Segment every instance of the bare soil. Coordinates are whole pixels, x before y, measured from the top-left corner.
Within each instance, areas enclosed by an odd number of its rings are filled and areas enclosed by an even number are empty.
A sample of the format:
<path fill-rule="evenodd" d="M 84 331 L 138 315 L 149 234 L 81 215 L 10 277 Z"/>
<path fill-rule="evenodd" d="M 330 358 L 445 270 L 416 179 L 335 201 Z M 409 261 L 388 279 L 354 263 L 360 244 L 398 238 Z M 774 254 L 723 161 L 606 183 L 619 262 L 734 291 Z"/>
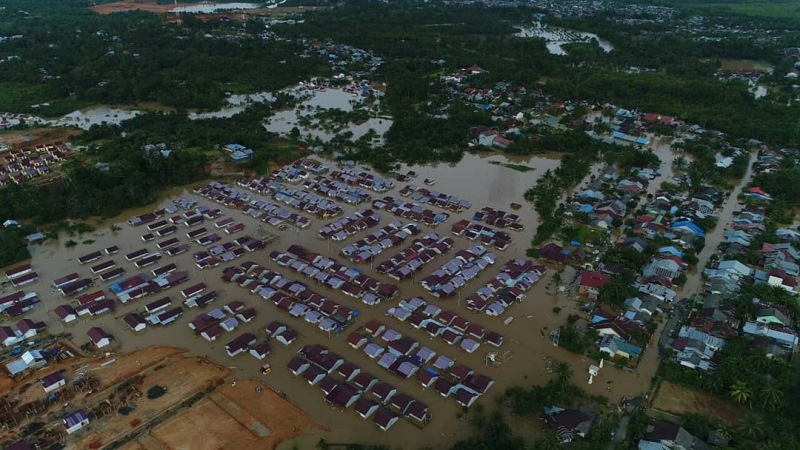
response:
<path fill-rule="evenodd" d="M 655 409 L 678 415 L 684 415 L 688 413 L 695 413 L 715 417 L 729 421 L 733 421 L 746 412 L 745 408 L 706 393 L 688 388 L 665 381 L 661 383 L 658 393 L 652 405 Z"/>
<path fill-rule="evenodd" d="M 10 145 L 9 146 L 22 148 L 27 147 L 33 147 L 39 144 L 49 144 L 55 141 L 68 142 L 70 138 L 81 133 L 79 130 L 61 127 L 46 127 L 26 130 L 10 131 L 0 133 L 0 144 Z"/>
<path fill-rule="evenodd" d="M 92 375 L 100 381 L 102 386 L 108 386 L 115 385 L 134 376 L 143 371 L 160 363 L 165 363 L 170 358 L 184 353 L 188 350 L 180 348 L 161 346 L 156 346 L 139 350 L 126 354 L 107 358 L 103 358 L 89 365 L 89 370 Z M 102 367 L 103 363 L 112 359 L 116 359 L 115 363 Z"/>
<path fill-rule="evenodd" d="M 90 431 L 80 435 L 72 448 L 85 449 L 97 444 L 106 445 L 111 443 L 153 420 L 166 411 L 197 393 L 214 387 L 231 373 L 230 369 L 208 362 L 202 358 L 192 357 L 180 357 L 168 361 L 162 366 L 157 366 L 151 371 L 147 371 L 140 386 L 142 394 L 135 409 L 128 415 L 116 414 L 104 417 L 90 426 Z M 167 389 L 165 394 L 153 400 L 147 398 L 147 390 L 158 385 Z M 132 371 L 129 376 L 135 376 L 139 371 Z M 155 365 L 160 360 L 154 360 L 151 365 Z M 140 352 L 136 352 L 136 356 L 143 356 Z M 159 350 L 170 350 L 166 347 Z"/>
<path fill-rule="evenodd" d="M 178 450 L 183 449 L 191 450 L 241 448 L 275 449 L 281 442 L 308 433 L 312 433 L 324 430 L 313 422 L 309 415 L 259 382 L 252 380 L 239 380 L 235 386 L 227 384 L 190 409 L 185 410 L 154 430 L 151 435 L 166 448 Z M 200 429 L 204 430 L 201 435 L 196 432 Z M 256 392 L 257 387 L 262 388 L 261 392 Z"/>

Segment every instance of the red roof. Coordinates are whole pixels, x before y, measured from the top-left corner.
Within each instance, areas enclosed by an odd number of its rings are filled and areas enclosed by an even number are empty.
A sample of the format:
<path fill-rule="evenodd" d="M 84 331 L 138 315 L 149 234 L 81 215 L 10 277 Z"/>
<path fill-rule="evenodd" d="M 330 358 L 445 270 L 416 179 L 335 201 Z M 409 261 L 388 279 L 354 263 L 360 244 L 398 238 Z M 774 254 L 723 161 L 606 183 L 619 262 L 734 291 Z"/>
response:
<path fill-rule="evenodd" d="M 611 277 L 607 275 L 595 272 L 586 271 L 581 274 L 580 285 L 583 286 L 599 289 L 601 287 L 605 284 L 611 281 Z"/>
<path fill-rule="evenodd" d="M 751 193 L 762 195 L 769 195 L 759 187 L 756 186 L 748 188 L 748 192 Z"/>

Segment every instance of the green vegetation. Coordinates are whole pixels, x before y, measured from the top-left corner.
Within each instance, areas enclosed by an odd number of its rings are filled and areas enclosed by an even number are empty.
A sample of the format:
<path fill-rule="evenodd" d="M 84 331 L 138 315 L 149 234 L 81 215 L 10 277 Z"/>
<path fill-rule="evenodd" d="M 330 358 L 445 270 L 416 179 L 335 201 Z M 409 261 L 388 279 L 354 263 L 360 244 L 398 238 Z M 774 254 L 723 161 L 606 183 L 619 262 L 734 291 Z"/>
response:
<path fill-rule="evenodd" d="M 697 2 L 691 1 L 679 0 L 677 4 L 687 10 L 699 12 L 728 13 L 757 17 L 764 17 L 782 19 L 800 19 L 800 1 L 796 0 L 770 1 L 771 2 L 757 1 L 743 1 L 737 2 L 723 1 L 717 2 L 701 1 Z"/>
<path fill-rule="evenodd" d="M 521 172 L 526 172 L 533 171 L 536 169 L 529 166 L 518 164 L 508 163 L 504 163 L 497 161 L 490 161 L 489 163 L 493 165 L 497 165 L 511 169 Z"/>
<path fill-rule="evenodd" d="M 0 227 L 0 268 L 23 261 L 30 257 L 26 244 L 25 237 L 32 232 L 32 228 L 28 227 Z"/>

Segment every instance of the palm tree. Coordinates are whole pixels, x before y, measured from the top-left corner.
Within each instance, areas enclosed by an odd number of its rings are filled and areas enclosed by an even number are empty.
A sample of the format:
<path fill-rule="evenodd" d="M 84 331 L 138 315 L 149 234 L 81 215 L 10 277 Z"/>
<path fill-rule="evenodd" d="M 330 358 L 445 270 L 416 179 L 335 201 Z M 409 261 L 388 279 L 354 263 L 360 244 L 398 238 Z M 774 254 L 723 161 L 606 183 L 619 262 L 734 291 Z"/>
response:
<path fill-rule="evenodd" d="M 551 430 L 546 430 L 543 436 L 536 440 L 534 448 L 537 450 L 561 450 L 561 443 L 559 438 L 557 434 Z"/>
<path fill-rule="evenodd" d="M 774 411 L 780 407 L 783 403 L 783 392 L 777 387 L 776 383 L 772 381 L 767 381 L 759 392 L 760 396 L 760 401 L 762 409 L 766 411 Z"/>
<path fill-rule="evenodd" d="M 556 378 L 558 386 L 562 389 L 571 379 L 573 375 L 573 371 L 571 367 L 568 363 L 562 361 L 557 364 L 555 368 Z"/>
<path fill-rule="evenodd" d="M 749 414 L 742 419 L 739 423 L 736 431 L 742 438 L 750 440 L 758 440 L 762 435 L 766 425 L 762 418 L 758 415 L 754 414 Z"/>
<path fill-rule="evenodd" d="M 732 439 L 732 429 L 731 424 L 727 422 L 721 421 L 716 425 L 715 430 L 719 437 L 728 440 Z"/>
<path fill-rule="evenodd" d="M 739 403 L 749 403 L 751 399 L 752 392 L 750 388 L 746 382 L 738 380 L 730 387 L 730 395 L 733 400 Z"/>

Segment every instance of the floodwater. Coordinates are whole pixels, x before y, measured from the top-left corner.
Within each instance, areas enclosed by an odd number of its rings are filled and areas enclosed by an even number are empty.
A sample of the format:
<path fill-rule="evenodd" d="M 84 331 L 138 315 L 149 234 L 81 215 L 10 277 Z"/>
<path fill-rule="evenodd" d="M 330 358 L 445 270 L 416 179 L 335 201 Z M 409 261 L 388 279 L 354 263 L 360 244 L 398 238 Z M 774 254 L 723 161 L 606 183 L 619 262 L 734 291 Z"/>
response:
<path fill-rule="evenodd" d="M 58 119 L 43 121 L 52 126 L 74 126 L 82 129 L 87 130 L 92 126 L 106 124 L 117 125 L 124 121 L 135 117 L 142 113 L 141 111 L 122 107 L 112 107 L 102 105 L 72 112 Z"/>
<path fill-rule="evenodd" d="M 587 32 L 571 30 L 536 23 L 532 26 L 528 27 L 517 27 L 520 31 L 515 36 L 526 38 L 541 38 L 546 40 L 546 46 L 549 53 L 556 55 L 567 55 L 567 52 L 563 49 L 563 45 L 574 43 L 591 43 L 593 38 L 596 40 L 603 51 L 607 53 L 614 49 L 613 44 L 606 40 L 599 37 L 595 34 Z"/>
<path fill-rule="evenodd" d="M 264 126 L 268 131 L 282 135 L 288 135 L 294 127 L 298 127 L 302 136 L 316 137 L 326 142 L 345 131 L 350 131 L 353 135 L 351 139 L 356 140 L 373 130 L 377 133 L 378 137 L 373 144 L 382 145 L 384 135 L 389 129 L 393 122 L 389 117 L 370 117 L 362 123 L 350 123 L 340 132 L 323 129 L 316 119 L 312 120 L 310 126 L 299 125 L 300 117 L 314 114 L 318 110 L 337 109 L 347 112 L 353 111 L 355 105 L 363 103 L 365 98 L 356 92 L 348 92 L 344 89 L 332 88 L 313 89 L 300 86 L 287 91 L 303 100 L 295 108 L 277 112 L 267 119 Z"/>
<path fill-rule="evenodd" d="M 198 113 L 192 112 L 187 116 L 192 120 L 218 118 L 229 118 L 244 111 L 249 106 L 256 103 L 270 103 L 276 99 L 272 93 L 264 91 L 251 94 L 234 94 L 229 96 L 226 100 L 227 106 L 215 111 Z"/>
<path fill-rule="evenodd" d="M 259 7 L 259 5 L 252 3 L 210 3 L 208 4 L 204 4 L 184 6 L 175 7 L 169 12 L 178 13 L 213 13 L 225 10 L 233 10 L 254 9 Z"/>
<path fill-rule="evenodd" d="M 592 385 L 588 385 L 588 367 L 595 362 L 553 346 L 543 335 L 564 323 L 567 314 L 577 313 L 577 304 L 564 297 L 551 295 L 547 285 L 552 277 L 552 269 L 528 294 L 527 301 L 511 307 L 501 318 L 470 313 L 458 298 L 435 300 L 412 280 L 401 281 L 399 298 L 371 308 L 336 291 L 314 285 L 314 290 L 345 305 L 358 308 L 361 312 L 356 324 L 341 335 L 327 336 L 316 328 L 277 310 L 272 303 L 250 294 L 236 285 L 222 282 L 220 276 L 225 267 L 247 261 L 255 261 L 299 281 L 304 281 L 301 275 L 280 269 L 268 259 L 268 250 L 284 250 L 293 243 L 300 243 L 314 251 L 336 257 L 339 249 L 364 236 L 364 231 L 339 244 L 318 239 L 314 234 L 327 221 L 313 220 L 312 226 L 304 230 L 274 231 L 281 236 L 265 250 L 247 255 L 230 264 L 204 270 L 195 269 L 191 254 L 199 249 L 195 243 L 189 252 L 173 258 L 165 256 L 155 267 L 173 262 L 190 274 L 190 281 L 167 292 L 176 303 L 181 297 L 179 290 L 201 281 L 221 294 L 214 307 L 220 307 L 231 300 L 242 300 L 259 311 L 256 319 L 212 343 L 194 335 L 186 324 L 201 311 L 188 308 L 183 317 L 168 327 L 150 327 L 136 336 L 120 320 L 125 314 L 141 308 L 154 298 L 137 300 L 119 307 L 113 314 L 62 325 L 53 312 L 53 308 L 67 300 L 59 297 L 51 286 L 52 280 L 74 272 L 90 277 L 89 268 L 76 263 L 79 256 L 114 245 L 120 246 L 120 253 L 100 260 L 114 259 L 131 276 L 140 272 L 123 258 L 125 254 L 146 246 L 152 251 L 156 245 L 142 243 L 140 236 L 147 233 L 145 227 L 133 228 L 122 220 L 116 233 L 108 229 L 72 238 L 79 243 L 91 238 L 94 242 L 66 249 L 62 241 L 34 247 L 32 265 L 42 278 L 37 283 L 26 286 L 24 290 L 38 292 L 44 304 L 29 313 L 29 317 L 47 321 L 52 332 L 70 331 L 78 345 L 88 342 L 86 331 L 92 326 L 103 326 L 119 343 L 122 352 L 157 344 L 163 344 L 189 348 L 191 352 L 237 368 L 237 378 L 260 377 L 258 369 L 262 363 L 247 354 L 231 358 L 224 353 L 225 343 L 244 332 L 253 332 L 264 339 L 263 327 L 272 320 L 281 320 L 300 333 L 300 340 L 287 349 L 276 343 L 268 360 L 275 368 L 264 380 L 311 414 L 314 419 L 330 430 L 322 435 L 330 442 L 381 443 L 400 448 L 442 448 L 470 433 L 470 426 L 455 415 L 461 410 L 452 399 L 444 399 L 432 392 L 423 390 L 416 381 L 401 379 L 381 369 L 360 351 L 353 350 L 345 341 L 347 333 L 369 320 L 376 319 L 442 354 L 449 356 L 481 373 L 494 378 L 495 384 L 479 402 L 491 405 L 493 397 L 510 386 L 540 384 L 551 378 L 546 368 L 546 358 L 569 362 L 574 370 L 573 381 L 592 394 L 607 395 L 614 403 L 622 397 L 639 394 L 648 388 L 655 367 L 631 373 L 606 364 Z M 559 160 L 551 157 L 509 158 L 491 151 L 479 154 L 467 154 L 460 163 L 410 167 L 420 175 L 414 183 L 429 177 L 437 181 L 433 189 L 469 200 L 474 205 L 468 211 L 452 214 L 448 222 L 436 229 L 439 234 L 449 235 L 449 225 L 462 218 L 467 219 L 480 207 L 489 206 L 509 211 L 511 201 L 524 205 L 519 212 L 527 229 L 513 235 L 514 245 L 498 255 L 498 264 L 488 269 L 463 289 L 465 297 L 494 276 L 507 259 L 522 257 L 534 232 L 537 218 L 530 205 L 521 196 L 544 171 L 557 167 Z M 321 343 L 373 374 L 431 407 L 432 422 L 422 431 L 401 420 L 385 434 L 370 422 L 365 422 L 353 411 L 336 411 L 324 402 L 320 390 L 292 376 L 286 368 L 287 362 L 303 344 Z M 486 344 L 471 355 L 408 325 L 385 316 L 386 310 L 402 299 L 417 295 L 506 337 L 505 344 L 498 351 L 509 352 L 510 359 L 498 367 L 485 365 Z M 246 234 L 257 237 L 259 222 L 239 212 L 223 208 L 225 214 L 247 225 Z M 524 173 L 504 167 L 492 165 L 490 161 L 528 165 L 536 170 Z M 446 261 L 441 256 L 427 266 L 415 279 L 420 280 Z M 365 264 L 360 269 L 382 281 L 390 281 Z M 458 249 L 474 244 L 463 237 L 452 236 Z M 320 435 L 297 441 L 301 448 L 310 448 Z M 221 207 L 186 192 L 185 197 L 199 200 L 200 204 Z M 343 205 L 345 215 L 364 207 Z M 399 197 L 398 191 L 406 183 L 399 183 L 388 195 Z M 381 212 L 383 224 L 395 218 L 387 213 Z M 180 227 L 180 242 L 187 242 L 184 227 Z M 556 305 L 563 309 L 558 315 L 552 311 Z M 223 243 L 234 239 L 223 234 Z M 160 206 L 171 205 L 170 200 L 164 200 Z M 389 249 L 385 257 L 395 253 Z M 514 318 L 507 326 L 504 321 Z"/>

